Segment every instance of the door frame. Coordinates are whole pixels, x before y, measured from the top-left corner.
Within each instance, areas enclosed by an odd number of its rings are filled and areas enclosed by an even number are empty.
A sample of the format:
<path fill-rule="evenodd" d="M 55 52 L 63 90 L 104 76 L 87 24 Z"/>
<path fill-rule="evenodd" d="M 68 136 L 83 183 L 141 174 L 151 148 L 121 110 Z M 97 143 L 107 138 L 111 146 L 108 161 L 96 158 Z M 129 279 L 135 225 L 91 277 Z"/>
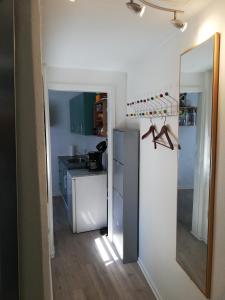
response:
<path fill-rule="evenodd" d="M 112 203 L 113 187 L 113 130 L 115 127 L 115 94 L 115 88 L 112 86 L 101 85 L 81 84 L 75 81 L 72 83 L 68 83 L 48 82 L 46 74 L 46 70 L 44 66 L 43 70 L 44 90 L 45 112 L 45 117 L 46 125 L 45 123 L 46 139 L 46 153 L 48 176 L 47 175 L 48 185 L 48 195 L 49 199 L 48 204 L 49 228 L 49 234 L 50 252 L 53 258 L 55 254 L 54 239 L 53 208 L 52 183 L 51 156 L 51 148 L 50 129 L 49 106 L 49 90 L 62 91 L 87 92 L 100 93 L 107 93 L 108 97 L 108 110 L 107 114 L 108 122 L 108 184 L 108 237 L 110 241 L 112 241 L 113 229 L 112 221 L 113 215 Z"/>

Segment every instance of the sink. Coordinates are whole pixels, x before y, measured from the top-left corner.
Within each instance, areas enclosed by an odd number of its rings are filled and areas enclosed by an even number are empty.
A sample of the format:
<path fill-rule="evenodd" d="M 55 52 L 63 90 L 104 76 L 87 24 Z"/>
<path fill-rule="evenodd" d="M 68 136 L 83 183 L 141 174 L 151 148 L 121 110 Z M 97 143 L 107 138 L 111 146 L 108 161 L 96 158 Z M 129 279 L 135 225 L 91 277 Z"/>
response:
<path fill-rule="evenodd" d="M 87 161 L 87 157 L 84 155 L 76 155 L 73 157 L 68 159 L 68 162 L 71 163 L 79 163 L 86 162 Z"/>
<path fill-rule="evenodd" d="M 75 167 L 82 168 L 86 167 L 87 160 L 87 156 L 85 155 L 75 155 L 74 157 L 66 159 L 68 160 L 66 161 L 70 164 L 75 165 L 77 166 Z"/>
<path fill-rule="evenodd" d="M 86 161 L 82 158 L 72 158 L 67 160 L 69 161 L 67 162 L 72 163 L 81 163 Z"/>

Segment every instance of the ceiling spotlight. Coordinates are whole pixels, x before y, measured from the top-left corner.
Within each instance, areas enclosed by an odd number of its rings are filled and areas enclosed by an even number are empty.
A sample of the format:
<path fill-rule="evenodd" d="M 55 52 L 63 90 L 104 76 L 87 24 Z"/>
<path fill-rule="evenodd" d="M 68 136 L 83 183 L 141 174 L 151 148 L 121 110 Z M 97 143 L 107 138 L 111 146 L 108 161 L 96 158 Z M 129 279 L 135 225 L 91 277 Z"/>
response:
<path fill-rule="evenodd" d="M 174 17 L 171 21 L 172 24 L 178 29 L 182 32 L 183 32 L 187 29 L 188 25 L 188 23 L 187 22 L 183 22 L 182 20 L 177 19 L 176 12 L 174 12 Z"/>
<path fill-rule="evenodd" d="M 140 4 L 133 2 L 135 1 L 131 0 L 130 1 L 126 3 L 127 7 L 135 13 L 138 14 L 142 14 L 143 17 L 143 13 L 142 13 L 144 6 L 143 8 Z"/>
<path fill-rule="evenodd" d="M 151 0 L 137 0 L 143 4 L 144 5 L 140 5 L 139 3 L 134 2 L 134 0 L 130 0 L 130 1 L 126 3 L 127 7 L 135 13 L 139 15 L 141 17 L 143 16 L 147 6 L 152 8 L 155 9 L 167 12 L 172 13 L 174 14 L 174 18 L 171 21 L 172 24 L 178 29 L 183 32 L 187 29 L 188 23 L 181 20 L 177 19 L 177 13 L 184 13 L 184 11 L 175 9 L 173 8 L 165 7 L 157 5 L 151 2 Z"/>
<path fill-rule="evenodd" d="M 146 9 L 146 6 L 143 6 L 141 12 L 139 13 L 140 17 L 143 17 L 144 14 Z"/>

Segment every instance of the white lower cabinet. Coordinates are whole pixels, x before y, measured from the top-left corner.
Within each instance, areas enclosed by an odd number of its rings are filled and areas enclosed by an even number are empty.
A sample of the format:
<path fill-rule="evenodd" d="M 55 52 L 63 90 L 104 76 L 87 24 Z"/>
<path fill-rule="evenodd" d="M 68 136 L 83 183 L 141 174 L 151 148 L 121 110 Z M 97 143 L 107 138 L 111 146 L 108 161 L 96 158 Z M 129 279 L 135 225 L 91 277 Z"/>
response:
<path fill-rule="evenodd" d="M 67 209 L 68 217 L 69 222 L 72 228 L 73 233 L 78 233 L 101 229 L 107 226 L 107 174 L 89 174 L 89 173 L 85 176 L 84 170 L 80 171 L 72 171 L 68 172 L 68 205 Z"/>

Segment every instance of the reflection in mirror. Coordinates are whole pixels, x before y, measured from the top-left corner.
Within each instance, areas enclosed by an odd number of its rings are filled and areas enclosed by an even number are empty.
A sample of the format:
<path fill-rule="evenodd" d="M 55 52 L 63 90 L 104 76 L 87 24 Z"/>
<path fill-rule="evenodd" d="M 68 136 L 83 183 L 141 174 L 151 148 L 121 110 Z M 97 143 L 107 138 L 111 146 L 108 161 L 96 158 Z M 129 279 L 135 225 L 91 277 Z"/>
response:
<path fill-rule="evenodd" d="M 214 130 L 217 110 L 217 99 L 214 99 L 216 84 L 215 77 L 215 64 L 214 59 L 215 47 L 216 35 L 205 43 L 187 52 L 181 56 L 180 99 L 179 137 L 181 148 L 179 155 L 178 184 L 177 237 L 177 261 L 191 278 L 195 282 L 205 295 L 209 296 L 210 291 L 211 261 L 212 237 L 208 234 L 212 225 L 213 219 L 212 205 L 214 189 L 214 166 L 215 162 L 212 160 L 216 135 Z"/>

